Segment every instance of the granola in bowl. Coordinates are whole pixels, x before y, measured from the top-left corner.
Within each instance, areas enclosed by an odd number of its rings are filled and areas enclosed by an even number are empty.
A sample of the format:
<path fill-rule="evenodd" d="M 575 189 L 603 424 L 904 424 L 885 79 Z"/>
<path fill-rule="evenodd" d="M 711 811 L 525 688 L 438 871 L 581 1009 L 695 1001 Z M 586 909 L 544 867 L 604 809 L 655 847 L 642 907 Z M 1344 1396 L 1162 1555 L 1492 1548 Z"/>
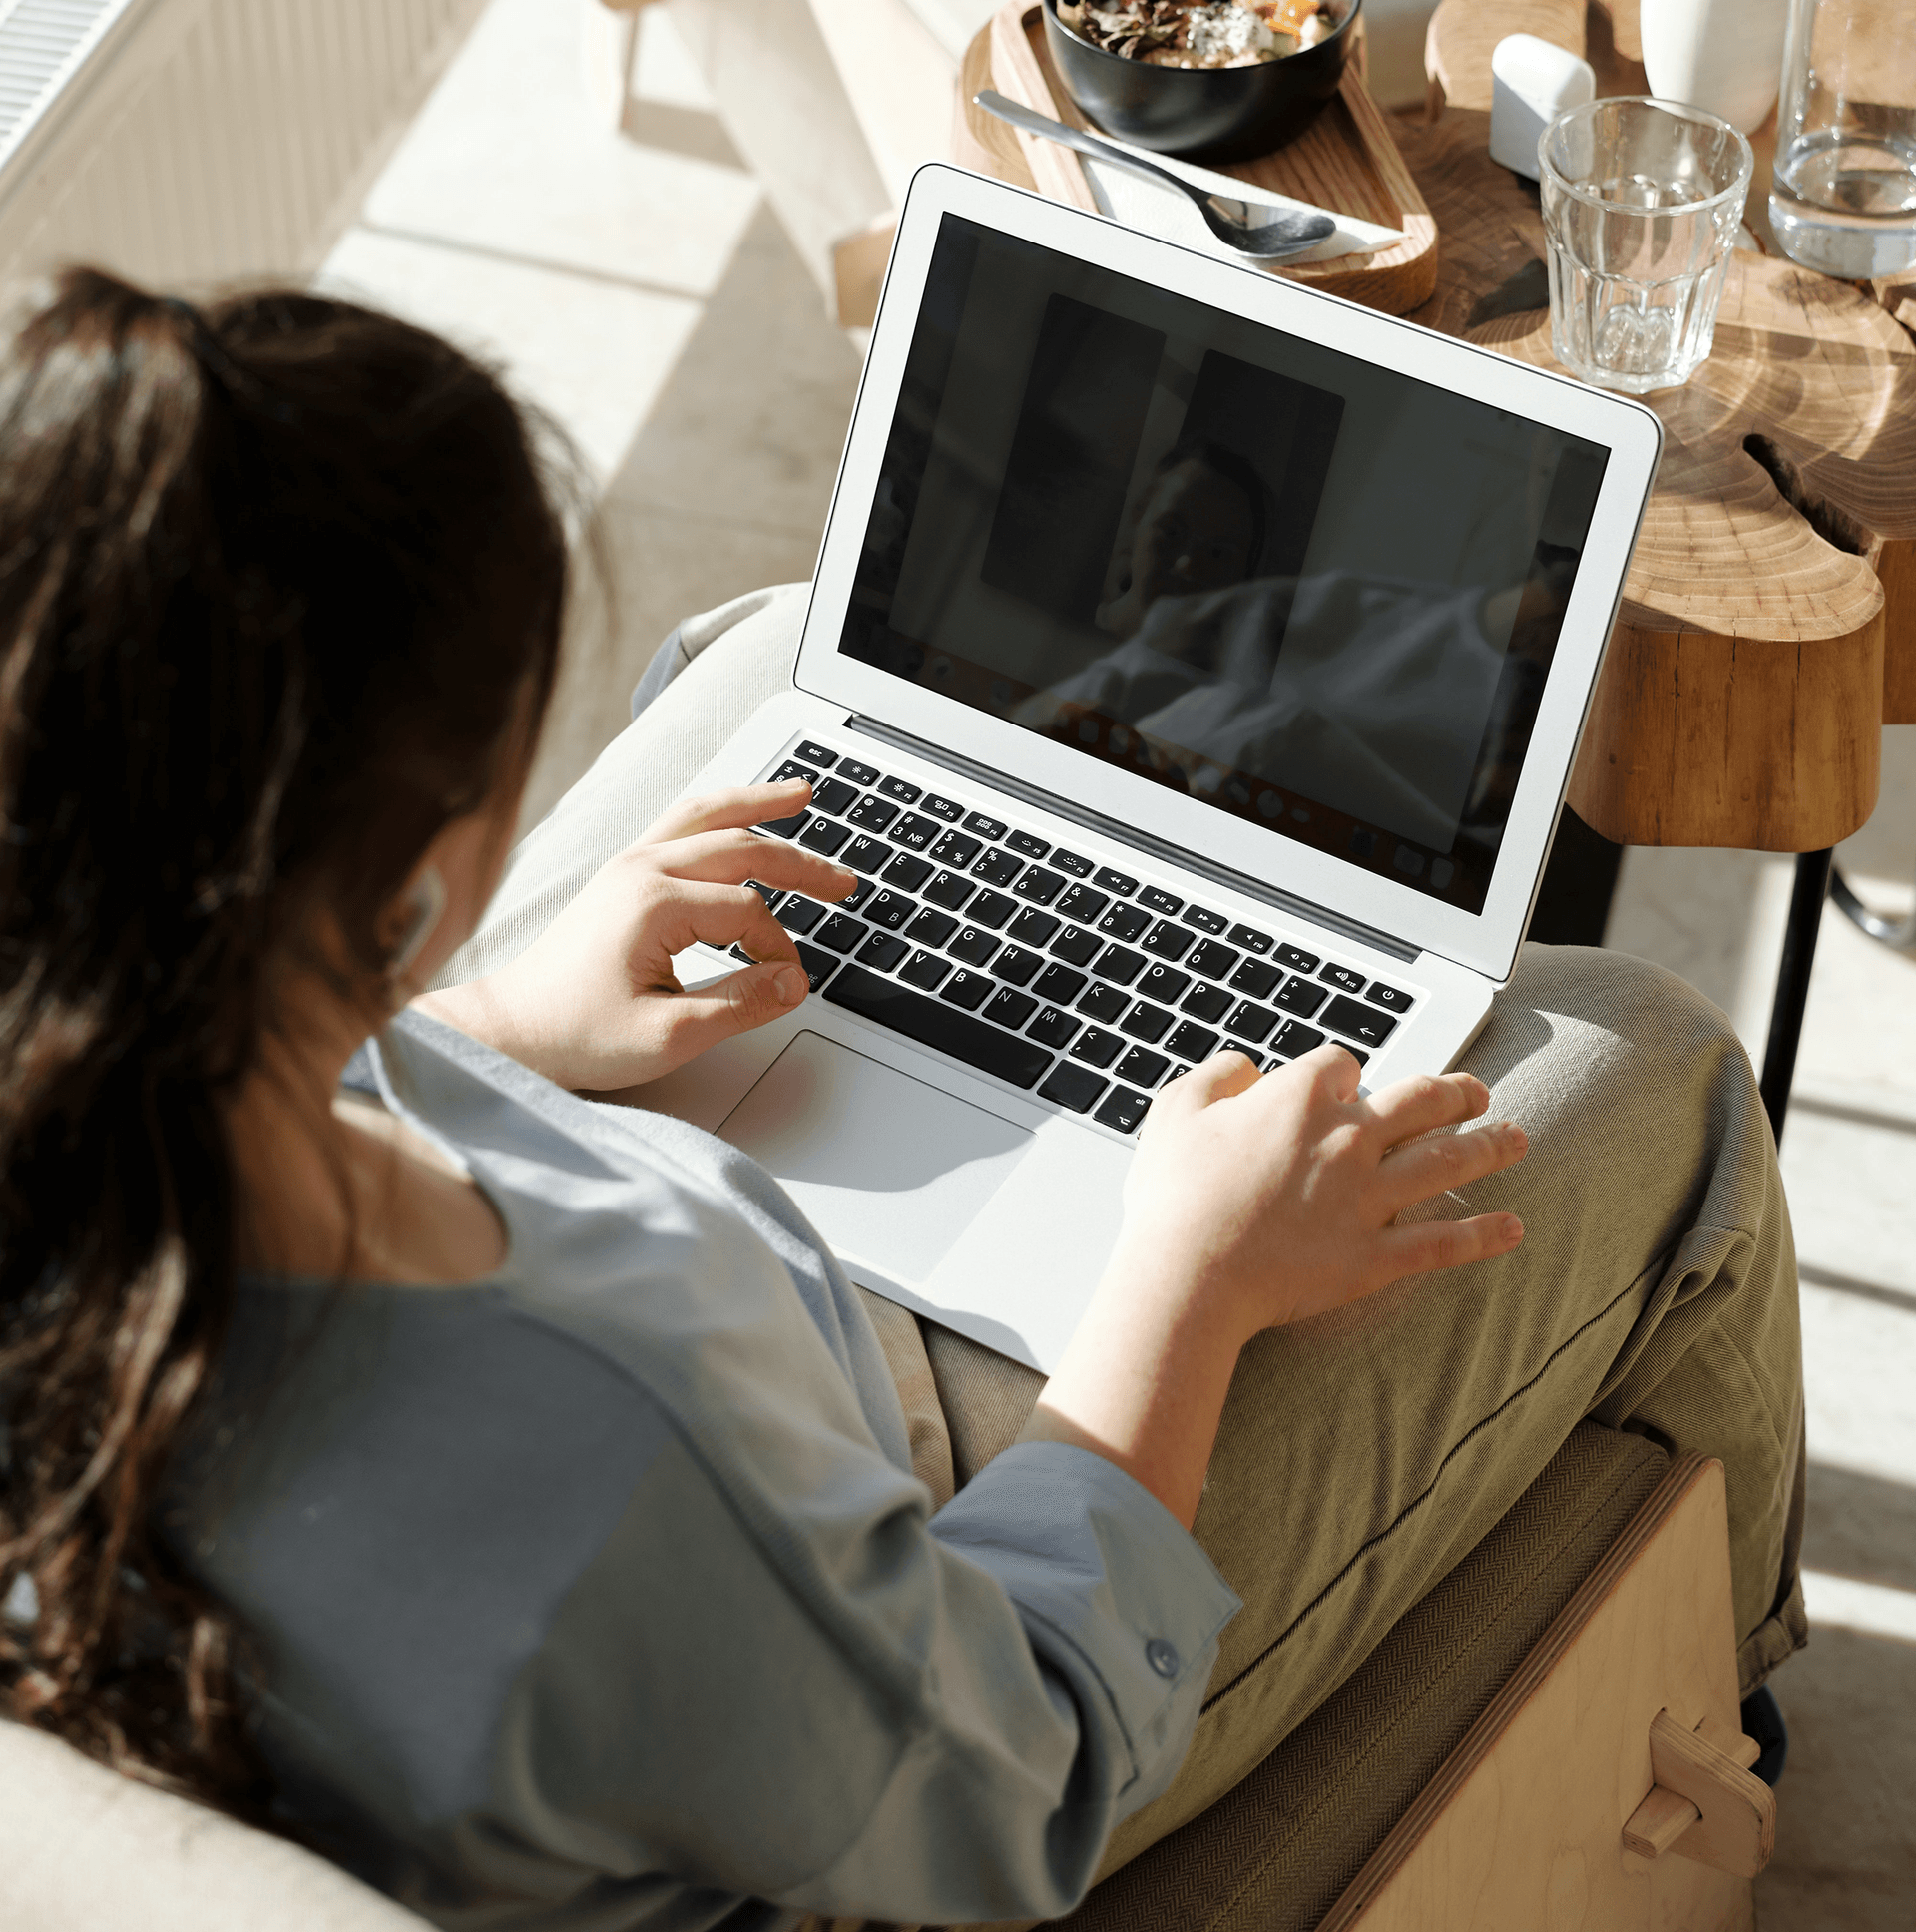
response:
<path fill-rule="evenodd" d="M 1157 66 L 1203 69 L 1249 67 L 1285 58 L 1327 38 L 1337 28 L 1342 14 L 1327 0 L 1058 0 L 1057 18 L 1086 41 L 1106 51 Z"/>

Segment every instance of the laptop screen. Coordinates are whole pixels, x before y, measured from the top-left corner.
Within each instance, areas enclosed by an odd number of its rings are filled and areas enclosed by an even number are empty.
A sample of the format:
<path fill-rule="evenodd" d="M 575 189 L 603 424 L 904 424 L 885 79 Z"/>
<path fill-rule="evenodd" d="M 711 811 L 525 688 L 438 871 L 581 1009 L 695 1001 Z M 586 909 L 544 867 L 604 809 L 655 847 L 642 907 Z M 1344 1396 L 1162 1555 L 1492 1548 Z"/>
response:
<path fill-rule="evenodd" d="M 854 658 L 1474 913 L 1483 905 L 1608 458 L 1603 446 L 947 213 L 942 218 L 838 649 Z"/>

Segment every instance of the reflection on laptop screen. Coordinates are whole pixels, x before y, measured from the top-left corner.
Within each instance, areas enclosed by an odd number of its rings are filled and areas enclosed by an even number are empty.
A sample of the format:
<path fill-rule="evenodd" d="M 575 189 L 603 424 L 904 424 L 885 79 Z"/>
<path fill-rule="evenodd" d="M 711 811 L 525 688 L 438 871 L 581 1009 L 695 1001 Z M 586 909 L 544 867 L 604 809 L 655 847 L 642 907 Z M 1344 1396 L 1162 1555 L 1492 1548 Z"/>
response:
<path fill-rule="evenodd" d="M 839 648 L 853 657 L 1461 907 L 1481 910 L 1605 468 L 1602 446 L 947 214 L 934 251 Z"/>

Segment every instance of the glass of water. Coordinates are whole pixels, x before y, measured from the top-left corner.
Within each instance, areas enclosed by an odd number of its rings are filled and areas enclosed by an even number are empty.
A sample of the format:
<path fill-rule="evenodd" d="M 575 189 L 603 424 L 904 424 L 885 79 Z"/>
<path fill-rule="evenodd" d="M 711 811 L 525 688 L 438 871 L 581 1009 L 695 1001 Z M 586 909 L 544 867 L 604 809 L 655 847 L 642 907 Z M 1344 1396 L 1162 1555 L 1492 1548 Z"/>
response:
<path fill-rule="evenodd" d="M 1553 352 L 1568 371 L 1594 384 L 1635 394 L 1681 384 L 1708 355 L 1728 261 L 1740 224 L 1753 163 L 1748 141 L 1726 122 L 1693 107 L 1648 98 L 1606 98 L 1569 111 L 1554 120 L 1539 139 L 1541 201 L 1547 239 Z"/>
<path fill-rule="evenodd" d="M 1896 273 L 1916 261 L 1916 0 L 1792 0 L 1783 63 L 1770 217 L 1776 242 L 1795 262 L 1850 280 Z"/>

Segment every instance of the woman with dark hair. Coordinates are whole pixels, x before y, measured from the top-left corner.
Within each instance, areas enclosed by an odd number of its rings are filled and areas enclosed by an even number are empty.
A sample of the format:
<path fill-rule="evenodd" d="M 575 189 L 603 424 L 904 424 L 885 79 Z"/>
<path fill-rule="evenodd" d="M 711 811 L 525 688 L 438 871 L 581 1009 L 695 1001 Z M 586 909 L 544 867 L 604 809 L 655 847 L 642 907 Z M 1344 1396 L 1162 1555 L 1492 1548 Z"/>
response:
<path fill-rule="evenodd" d="M 1225 1052 L 1163 1093 L 1141 1143 L 1111 1269 L 1050 1383 L 855 1291 L 786 1197 L 742 1155 L 671 1119 L 582 1097 L 637 1088 L 806 996 L 794 949 L 747 880 L 839 899 L 852 875 L 749 828 L 804 801 L 802 784 L 670 803 L 758 693 L 789 676 L 794 600 L 762 595 L 681 629 L 665 667 L 688 666 L 500 873 L 552 678 L 566 594 L 568 537 L 528 423 L 487 373 L 429 334 L 343 303 L 283 292 L 198 309 L 78 270 L 23 325 L 0 373 L 0 1692 L 6 1712 L 123 1769 L 304 1837 L 444 1924 L 612 1928 L 789 1925 L 805 1910 L 939 1921 L 1049 1915 L 1245 1773 L 1487 1529 L 1587 1411 L 1726 1455 L 1746 1687 L 1800 1641 L 1791 1487 L 1801 1434 L 1786 1220 L 1747 1067 L 1719 1019 L 1664 975 L 1573 957 L 1530 961 L 1474 1055 L 1551 1146 L 1522 1173 L 1534 1237 L 1518 1257 L 1517 1128 L 1430 1136 L 1486 1112 L 1486 1085 L 1469 1073 L 1362 1094 L 1351 1058 L 1328 1047 L 1272 1078 Z M 715 987 L 686 991 L 669 962 L 697 938 L 752 961 Z M 1642 1159 L 1623 1206 L 1589 1174 Z"/>

